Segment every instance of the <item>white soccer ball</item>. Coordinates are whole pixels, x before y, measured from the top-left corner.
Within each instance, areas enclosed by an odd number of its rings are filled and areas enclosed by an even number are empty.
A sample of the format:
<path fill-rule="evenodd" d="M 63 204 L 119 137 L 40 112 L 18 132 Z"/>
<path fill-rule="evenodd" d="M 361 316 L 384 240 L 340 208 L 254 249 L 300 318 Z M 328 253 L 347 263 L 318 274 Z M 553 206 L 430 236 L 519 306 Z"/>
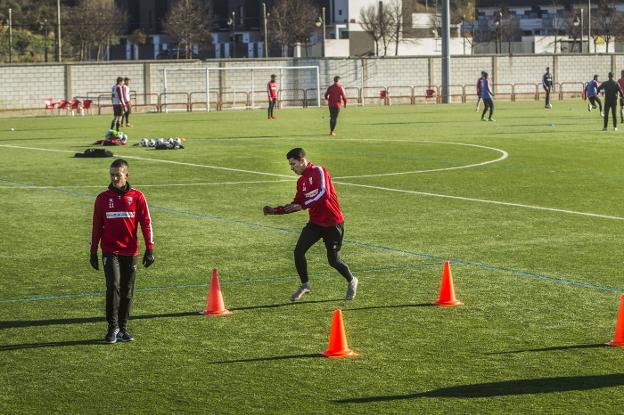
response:
<path fill-rule="evenodd" d="M 174 144 L 178 146 L 182 145 L 181 144 L 181 139 L 177 137 L 174 140 Z"/>
<path fill-rule="evenodd" d="M 156 144 L 154 139 L 149 139 L 148 144 L 149 147 L 154 147 L 155 145 Z"/>
<path fill-rule="evenodd" d="M 173 144 L 175 140 L 173 139 L 175 138 L 169 138 L 168 141 L 169 143 Z"/>
<path fill-rule="evenodd" d="M 127 141 L 128 137 L 126 134 L 122 133 L 121 135 L 120 133 L 119 139 L 123 142 L 125 143 Z"/>
<path fill-rule="evenodd" d="M 140 146 L 147 147 L 149 144 L 149 142 L 147 138 L 142 138 L 140 141 Z"/>

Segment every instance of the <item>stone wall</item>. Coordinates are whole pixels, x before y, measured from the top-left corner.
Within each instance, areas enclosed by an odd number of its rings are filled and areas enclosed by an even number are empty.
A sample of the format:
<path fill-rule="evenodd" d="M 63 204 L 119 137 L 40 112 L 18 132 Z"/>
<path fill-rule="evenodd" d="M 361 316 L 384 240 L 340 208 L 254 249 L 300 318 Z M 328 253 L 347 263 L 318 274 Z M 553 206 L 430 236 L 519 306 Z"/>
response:
<path fill-rule="evenodd" d="M 244 96 L 254 89 L 253 99 L 264 101 L 265 90 L 270 74 L 275 73 L 284 92 L 283 99 L 299 102 L 305 89 L 315 96 L 316 84 L 315 70 L 296 71 L 276 68 L 287 66 L 319 66 L 321 91 L 330 84 L 335 75 L 340 75 L 350 95 L 355 94 L 358 87 L 372 101 L 377 98 L 380 88 L 389 87 L 392 95 L 405 95 L 413 85 L 417 87 L 417 94 L 423 94 L 427 87 L 440 85 L 441 59 L 437 57 L 371 57 L 367 58 L 283 58 L 248 60 L 172 61 L 144 61 L 54 64 L 30 64 L 0 65 L 0 82 L 5 86 L 0 94 L 0 110 L 39 109 L 46 98 L 69 98 L 101 95 L 102 104 L 111 104 L 107 97 L 117 75 L 131 78 L 131 88 L 139 103 L 155 103 L 164 89 L 163 69 L 167 68 L 167 85 L 169 93 L 180 93 L 179 97 L 169 96 L 170 103 L 182 102 L 185 94 L 193 93 L 193 101 L 205 101 L 206 76 L 203 68 L 257 67 L 253 70 L 210 71 L 211 103 L 216 97 L 216 91 L 225 92 L 232 102 L 244 105 Z M 608 71 L 615 71 L 617 78 L 624 67 L 624 55 L 538 55 L 486 56 L 453 56 L 451 66 L 451 80 L 453 94 L 460 93 L 465 85 L 467 93 L 473 94 L 475 83 L 482 69 L 489 73 L 500 94 L 510 92 L 511 84 L 522 85 L 515 88 L 523 92 L 531 92 L 540 81 L 545 68 L 550 67 L 556 83 L 565 83 L 564 88 L 569 91 L 577 89 L 596 73 L 604 80 Z M 195 71 L 173 71 L 177 68 L 195 68 Z"/>

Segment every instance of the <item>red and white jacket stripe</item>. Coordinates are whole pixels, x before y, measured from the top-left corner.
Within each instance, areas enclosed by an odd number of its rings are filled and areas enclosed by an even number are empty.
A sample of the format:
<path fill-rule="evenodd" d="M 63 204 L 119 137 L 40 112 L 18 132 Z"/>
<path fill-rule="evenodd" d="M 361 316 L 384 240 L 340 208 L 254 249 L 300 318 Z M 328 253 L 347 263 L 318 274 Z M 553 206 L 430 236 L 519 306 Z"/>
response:
<path fill-rule="evenodd" d="M 297 182 L 297 191 L 292 203 L 301 205 L 303 209 L 308 209 L 310 222 L 317 225 L 325 227 L 334 226 L 343 222 L 344 218 L 329 174 L 324 167 L 309 163 Z M 274 209 L 276 214 L 282 214 L 286 213 L 282 205 Z"/>
<path fill-rule="evenodd" d="M 94 208 L 91 247 L 91 253 L 97 252 L 99 243 L 103 253 L 112 253 L 125 256 L 138 256 L 138 244 L 137 231 L 140 224 L 147 250 L 153 250 L 154 246 L 150 212 L 144 196 L 140 191 L 131 188 L 126 193 L 118 193 L 109 189 L 99 194 L 96 199 Z"/>

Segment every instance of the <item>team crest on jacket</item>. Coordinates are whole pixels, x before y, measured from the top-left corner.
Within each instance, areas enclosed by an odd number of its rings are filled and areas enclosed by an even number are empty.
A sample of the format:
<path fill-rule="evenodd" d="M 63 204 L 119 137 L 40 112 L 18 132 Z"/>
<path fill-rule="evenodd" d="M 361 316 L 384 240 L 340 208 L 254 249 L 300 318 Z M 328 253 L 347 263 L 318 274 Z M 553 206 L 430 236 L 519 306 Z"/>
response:
<path fill-rule="evenodd" d="M 126 200 L 129 207 L 132 203 L 133 198 L 128 196 L 127 198 L 126 196 Z"/>
<path fill-rule="evenodd" d="M 114 208 L 114 203 L 112 198 L 109 198 L 108 203 L 109 208 L 112 209 Z"/>

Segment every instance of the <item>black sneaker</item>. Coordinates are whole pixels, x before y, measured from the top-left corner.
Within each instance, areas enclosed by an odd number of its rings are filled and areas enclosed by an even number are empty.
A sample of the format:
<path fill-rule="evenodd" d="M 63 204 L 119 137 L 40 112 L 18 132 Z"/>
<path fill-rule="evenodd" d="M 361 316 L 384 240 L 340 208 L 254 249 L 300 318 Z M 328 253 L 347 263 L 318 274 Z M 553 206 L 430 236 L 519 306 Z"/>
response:
<path fill-rule="evenodd" d="M 104 339 L 104 343 L 111 344 L 113 344 L 117 342 L 117 336 L 119 332 L 119 328 L 109 328 L 107 334 Z"/>
<path fill-rule="evenodd" d="M 117 341 L 126 342 L 134 341 L 136 339 L 126 330 L 122 330 L 118 332 L 116 337 Z"/>

